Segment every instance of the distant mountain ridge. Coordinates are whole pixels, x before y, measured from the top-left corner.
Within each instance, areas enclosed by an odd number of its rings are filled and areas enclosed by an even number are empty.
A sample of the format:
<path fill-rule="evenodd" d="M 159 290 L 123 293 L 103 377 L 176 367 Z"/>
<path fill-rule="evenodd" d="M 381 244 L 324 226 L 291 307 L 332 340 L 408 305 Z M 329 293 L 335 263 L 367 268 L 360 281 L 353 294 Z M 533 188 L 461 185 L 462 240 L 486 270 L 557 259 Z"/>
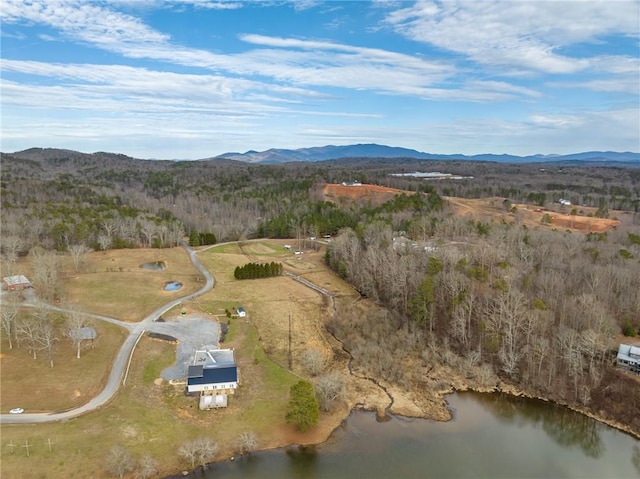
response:
<path fill-rule="evenodd" d="M 330 145 L 326 146 L 296 149 L 271 149 L 260 152 L 251 150 L 244 153 L 230 152 L 215 157 L 242 161 L 250 163 L 269 164 L 300 161 L 305 162 L 313 162 L 346 158 L 413 158 L 418 159 L 488 161 L 508 163 L 579 161 L 604 163 L 609 162 L 640 163 L 640 153 L 628 152 L 597 151 L 585 152 L 563 155 L 538 155 L 522 156 L 503 154 L 483 154 L 473 155 L 453 154 L 449 155 L 428 153 L 406 148 L 375 144 L 356 144 L 354 145 L 338 146 Z"/>
<path fill-rule="evenodd" d="M 145 159 L 145 161 L 167 162 L 176 161 L 212 161 L 220 162 L 227 160 L 253 164 L 279 164 L 293 162 L 316 162 L 345 159 L 383 159 L 390 160 L 397 158 L 424 160 L 442 160 L 487 161 L 501 163 L 562 163 L 568 166 L 586 163 L 595 166 L 640 166 L 640 153 L 630 152 L 594 151 L 560 155 L 540 155 L 521 156 L 505 154 L 483 154 L 473 155 L 453 154 L 449 155 L 428 153 L 406 148 L 375 144 L 354 144 L 356 145 L 337 146 L 331 145 L 297 149 L 271 149 L 260 152 L 251 150 L 244 153 L 232 152 L 198 160 Z M 31 148 L 22 151 L 11 153 L 2 153 L 20 158 L 39 161 L 39 160 L 72 159 L 77 162 L 89 161 L 93 158 L 122 162 L 139 160 L 123 154 L 106 152 L 84 153 L 67 149 L 47 148 Z"/>

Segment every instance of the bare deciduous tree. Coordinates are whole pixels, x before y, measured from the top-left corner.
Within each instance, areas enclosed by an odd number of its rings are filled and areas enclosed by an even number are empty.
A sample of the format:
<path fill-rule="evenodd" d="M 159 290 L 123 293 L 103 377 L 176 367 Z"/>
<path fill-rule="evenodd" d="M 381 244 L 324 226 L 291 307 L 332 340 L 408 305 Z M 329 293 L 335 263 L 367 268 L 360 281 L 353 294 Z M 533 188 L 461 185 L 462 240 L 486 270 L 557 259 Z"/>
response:
<path fill-rule="evenodd" d="M 83 335 L 84 328 L 88 326 L 90 322 L 83 313 L 75 309 L 71 308 L 66 312 L 65 324 L 66 328 L 65 333 L 67 337 L 71 340 L 76 350 L 76 357 L 80 359 L 81 348 L 83 340 L 86 339 Z"/>
<path fill-rule="evenodd" d="M 196 441 L 192 440 L 187 442 L 183 444 L 179 447 L 178 452 L 179 456 L 189 462 L 191 469 L 195 468 L 196 461 L 198 456 L 198 447 Z"/>
<path fill-rule="evenodd" d="M 16 234 L 10 234 L 2 237 L 2 239 L 0 243 L 3 257 L 6 261 L 6 264 L 8 268 L 8 274 L 12 274 L 13 268 L 19 254 L 23 249 L 25 245 L 22 237 Z"/>
<path fill-rule="evenodd" d="M 30 350 L 33 356 L 33 359 L 37 359 L 37 353 L 39 349 L 38 337 L 39 333 L 39 320 L 31 315 L 18 316 L 15 326 L 16 326 L 16 336 L 18 341 L 25 341 L 29 350 Z"/>
<path fill-rule="evenodd" d="M 103 219 L 101 223 L 101 228 L 105 235 L 108 237 L 110 242 L 112 242 L 114 234 L 117 228 L 116 221 L 113 219 Z"/>
<path fill-rule="evenodd" d="M 152 477 L 156 475 L 158 471 L 158 461 L 148 454 L 141 457 L 138 463 L 138 468 L 134 476 L 138 479 L 147 479 Z"/>
<path fill-rule="evenodd" d="M 184 443 L 179 449 L 179 455 L 190 462 L 192 469 L 198 464 L 205 468 L 207 463 L 211 462 L 215 459 L 215 455 L 217 451 L 217 446 L 210 438 L 202 437 Z"/>
<path fill-rule="evenodd" d="M 9 349 L 13 349 L 13 339 L 16 333 L 16 319 L 20 306 L 19 302 L 12 296 L 8 297 L 6 295 L 0 308 L 0 320 L 1 329 L 7 336 L 9 343 Z"/>
<path fill-rule="evenodd" d="M 252 431 L 241 433 L 238 439 L 238 449 L 240 450 L 240 454 L 249 454 L 253 452 L 258 449 L 258 444 L 257 435 Z"/>
<path fill-rule="evenodd" d="M 209 463 L 215 461 L 215 456 L 217 452 L 217 446 L 210 438 L 206 437 L 202 437 L 195 440 L 198 447 L 198 455 L 197 455 L 199 464 L 204 467 Z"/>
<path fill-rule="evenodd" d="M 329 411 L 336 400 L 343 399 L 345 395 L 345 382 L 343 376 L 337 372 L 332 372 L 318 378 L 314 386 L 316 397 L 321 408 L 325 411 Z"/>
<path fill-rule="evenodd" d="M 37 349 L 45 351 L 50 363 L 50 367 L 54 367 L 54 346 L 58 339 L 55 334 L 55 329 L 51 319 L 49 310 L 44 307 L 36 309 L 36 317 L 35 342 Z"/>
<path fill-rule="evenodd" d="M 316 350 L 309 350 L 304 353 L 302 360 L 303 366 L 307 372 L 313 376 L 320 374 L 325 368 L 325 359 L 320 351 Z"/>
<path fill-rule="evenodd" d="M 76 272 L 80 272 L 84 264 L 87 254 L 92 251 L 89 247 L 82 243 L 77 244 L 69 245 L 68 250 L 73 260 L 74 265 Z"/>
<path fill-rule="evenodd" d="M 101 235 L 98 235 L 97 241 L 102 251 L 105 251 L 110 248 L 112 244 L 112 240 L 108 235 L 104 234 L 99 234 Z"/>
<path fill-rule="evenodd" d="M 55 297 L 57 285 L 58 277 L 59 259 L 56 253 L 52 251 L 47 251 L 41 248 L 33 248 L 30 252 L 30 256 L 34 271 L 34 284 L 40 297 L 46 300 L 51 300 Z"/>
<path fill-rule="evenodd" d="M 157 229 L 157 224 L 150 220 L 146 219 L 140 222 L 140 229 L 141 233 L 145 240 L 144 246 L 149 247 L 152 245 Z"/>
<path fill-rule="evenodd" d="M 110 449 L 106 459 L 106 468 L 109 473 L 121 479 L 123 478 L 125 474 L 134 470 L 135 462 L 128 450 L 123 445 L 115 445 Z"/>

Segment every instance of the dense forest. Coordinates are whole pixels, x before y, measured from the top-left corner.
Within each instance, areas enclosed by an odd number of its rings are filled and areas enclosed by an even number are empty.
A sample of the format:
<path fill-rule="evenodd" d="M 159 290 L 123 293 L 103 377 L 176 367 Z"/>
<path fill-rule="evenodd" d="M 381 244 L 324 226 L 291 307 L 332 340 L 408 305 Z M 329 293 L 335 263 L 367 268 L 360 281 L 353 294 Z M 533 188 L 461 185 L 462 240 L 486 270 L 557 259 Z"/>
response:
<path fill-rule="evenodd" d="M 640 431 L 640 384 L 612 368 L 618 339 L 639 334 L 640 317 L 640 168 L 592 166 L 585 164 L 502 164 L 483 162 L 400 159 L 349 159 L 261 166 L 223 159 L 183 162 L 140 160 L 108 153 L 85 154 L 63 150 L 33 149 L 1 156 L 2 217 L 1 224 L 2 273 L 10 275 L 18 257 L 30 254 L 38 265 L 62 253 L 78 259 L 88 251 L 116 248 L 171 247 L 187 237 L 194 245 L 258 237 L 297 238 L 332 235 L 325 258 L 331 267 L 366 297 L 375 300 L 386 309 L 385 315 L 350 321 L 335 320 L 331 326 L 361 365 L 379 377 L 411 389 L 421 383 L 408 368 L 399 367 L 406 355 L 427 363 L 437 360 L 475 376 L 498 377 L 534 394 L 600 411 Z M 563 197 L 579 207 L 592 208 L 595 216 L 613 217 L 625 211 L 627 220 L 608 232 L 583 234 L 454 215 L 446 197 L 477 198 L 498 197 L 505 201 L 548 207 Z M 379 204 L 334 204 L 322 196 L 322 185 L 354 180 L 416 192 Z M 440 171 L 469 178 L 429 182 L 408 176 L 391 176 L 416 171 Z M 43 266 L 34 281 L 47 282 L 52 269 Z"/>

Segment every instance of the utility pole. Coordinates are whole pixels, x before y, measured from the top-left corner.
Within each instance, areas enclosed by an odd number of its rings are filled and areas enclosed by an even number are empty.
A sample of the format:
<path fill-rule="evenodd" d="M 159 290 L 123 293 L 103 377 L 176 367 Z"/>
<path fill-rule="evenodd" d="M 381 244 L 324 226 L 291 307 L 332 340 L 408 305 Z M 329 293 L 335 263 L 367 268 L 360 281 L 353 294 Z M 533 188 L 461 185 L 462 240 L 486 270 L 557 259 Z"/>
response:
<path fill-rule="evenodd" d="M 29 449 L 31 446 L 28 442 L 28 440 L 26 440 L 24 445 L 21 447 L 26 448 L 26 452 L 28 458 L 29 456 Z"/>
<path fill-rule="evenodd" d="M 288 369 L 292 371 L 292 353 L 291 349 L 292 337 L 292 326 L 291 313 L 289 313 L 289 317 L 288 346 Z"/>

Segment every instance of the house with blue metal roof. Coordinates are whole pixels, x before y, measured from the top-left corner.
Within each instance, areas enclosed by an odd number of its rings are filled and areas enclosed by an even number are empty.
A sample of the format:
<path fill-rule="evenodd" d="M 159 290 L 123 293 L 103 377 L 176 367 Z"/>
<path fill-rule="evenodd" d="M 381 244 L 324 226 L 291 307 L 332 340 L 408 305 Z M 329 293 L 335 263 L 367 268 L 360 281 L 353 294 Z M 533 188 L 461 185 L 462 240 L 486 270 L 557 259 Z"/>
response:
<path fill-rule="evenodd" d="M 239 382 L 238 370 L 232 349 L 197 351 L 194 357 L 194 364 L 188 366 L 187 389 L 187 395 L 199 395 L 200 399 L 199 408 L 203 410 L 228 406 L 228 395 L 234 394 Z"/>

